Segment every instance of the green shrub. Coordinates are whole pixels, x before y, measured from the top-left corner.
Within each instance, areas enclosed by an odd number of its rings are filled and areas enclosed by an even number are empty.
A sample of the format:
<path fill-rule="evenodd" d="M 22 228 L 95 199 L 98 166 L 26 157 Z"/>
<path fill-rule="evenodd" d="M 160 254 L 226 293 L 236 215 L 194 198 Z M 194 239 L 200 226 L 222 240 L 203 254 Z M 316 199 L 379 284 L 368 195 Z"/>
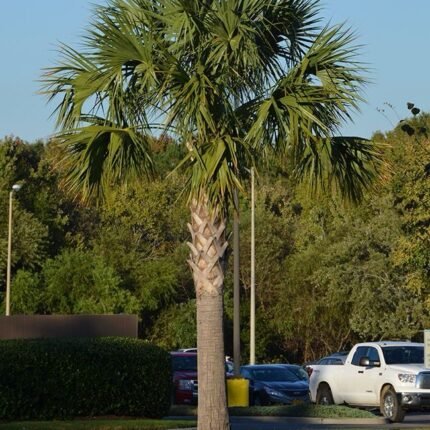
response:
<path fill-rule="evenodd" d="M 93 416 L 108 415 L 129 416 L 162 417 L 168 413 L 170 405 L 171 381 L 170 355 L 162 349 L 140 340 L 124 338 L 65 338 L 59 339 L 10 340 L 0 342 L 0 419 L 48 419 L 56 417 Z"/>

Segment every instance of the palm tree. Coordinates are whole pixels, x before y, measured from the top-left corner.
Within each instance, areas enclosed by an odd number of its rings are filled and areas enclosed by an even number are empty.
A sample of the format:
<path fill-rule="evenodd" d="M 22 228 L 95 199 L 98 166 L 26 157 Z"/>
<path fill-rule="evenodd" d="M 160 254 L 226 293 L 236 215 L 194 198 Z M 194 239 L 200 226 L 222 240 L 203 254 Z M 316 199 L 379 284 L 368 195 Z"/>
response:
<path fill-rule="evenodd" d="M 228 429 L 224 373 L 223 318 L 223 258 L 226 247 L 225 225 L 229 207 L 234 207 L 234 190 L 243 191 L 248 169 L 271 154 L 290 160 L 299 179 L 307 181 L 313 190 L 339 191 L 352 200 L 357 200 L 375 175 L 375 161 L 378 155 L 371 143 L 355 138 L 333 137 L 360 100 L 360 92 L 365 81 L 352 34 L 341 26 L 321 27 L 317 0 L 109 0 L 106 6 L 97 6 L 80 51 L 65 45 L 60 46 L 61 59 L 55 67 L 48 68 L 43 76 L 44 90 L 50 98 L 58 101 L 54 112 L 59 130 L 58 138 L 68 153 L 64 161 L 69 170 L 68 183 L 71 188 L 86 195 L 102 195 L 106 189 L 121 180 L 151 173 L 150 141 L 156 131 L 169 133 L 189 149 L 180 166 L 188 172 L 188 190 L 191 221 L 190 264 L 194 278 L 197 303 L 197 331 L 199 388 L 198 429 Z"/>

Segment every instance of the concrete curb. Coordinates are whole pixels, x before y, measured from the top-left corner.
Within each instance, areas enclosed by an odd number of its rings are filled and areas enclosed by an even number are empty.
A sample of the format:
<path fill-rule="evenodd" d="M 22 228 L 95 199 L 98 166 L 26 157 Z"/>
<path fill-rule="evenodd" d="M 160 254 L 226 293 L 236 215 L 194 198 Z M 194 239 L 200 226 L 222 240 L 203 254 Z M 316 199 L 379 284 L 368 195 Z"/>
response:
<path fill-rule="evenodd" d="M 253 416 L 252 418 L 256 419 L 260 419 L 263 421 L 272 421 L 281 419 L 287 422 L 295 423 L 314 424 L 330 424 L 334 425 L 351 424 L 363 425 L 372 424 L 386 424 L 387 422 L 384 417 L 366 418 L 332 418 L 310 417 L 285 417 L 279 416 L 275 417 L 269 416 Z M 250 417 L 234 416 L 233 417 L 229 417 L 235 421 L 239 421 L 251 418 Z"/>

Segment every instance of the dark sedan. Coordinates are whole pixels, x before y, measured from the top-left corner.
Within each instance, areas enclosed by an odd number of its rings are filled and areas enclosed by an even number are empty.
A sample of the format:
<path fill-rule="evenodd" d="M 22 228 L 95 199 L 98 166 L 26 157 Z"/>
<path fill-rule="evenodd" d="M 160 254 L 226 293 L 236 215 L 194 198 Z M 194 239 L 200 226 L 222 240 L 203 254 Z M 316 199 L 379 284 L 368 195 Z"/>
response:
<path fill-rule="evenodd" d="M 285 365 L 269 364 L 271 365 L 252 365 L 242 366 L 240 372 L 243 377 L 249 380 L 250 388 L 250 400 L 252 404 L 257 405 L 282 404 L 292 404 L 307 403 L 310 401 L 309 394 L 309 385 L 307 379 L 299 376 L 297 372 L 291 370 Z"/>

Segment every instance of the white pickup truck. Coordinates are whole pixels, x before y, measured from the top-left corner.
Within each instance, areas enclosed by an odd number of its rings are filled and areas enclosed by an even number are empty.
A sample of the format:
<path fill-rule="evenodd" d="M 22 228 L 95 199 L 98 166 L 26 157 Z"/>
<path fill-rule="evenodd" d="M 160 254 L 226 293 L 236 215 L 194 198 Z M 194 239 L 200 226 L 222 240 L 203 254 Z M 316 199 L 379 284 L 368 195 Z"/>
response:
<path fill-rule="evenodd" d="M 318 404 L 344 404 L 366 408 L 380 408 L 381 413 L 389 420 L 393 422 L 398 422 L 402 421 L 407 410 L 415 409 L 430 408 L 430 369 L 424 368 L 424 344 L 420 343 L 389 341 L 361 343 L 354 346 L 348 355 L 343 365 L 311 365 L 307 368 L 310 375 L 310 388 L 311 400 Z"/>

